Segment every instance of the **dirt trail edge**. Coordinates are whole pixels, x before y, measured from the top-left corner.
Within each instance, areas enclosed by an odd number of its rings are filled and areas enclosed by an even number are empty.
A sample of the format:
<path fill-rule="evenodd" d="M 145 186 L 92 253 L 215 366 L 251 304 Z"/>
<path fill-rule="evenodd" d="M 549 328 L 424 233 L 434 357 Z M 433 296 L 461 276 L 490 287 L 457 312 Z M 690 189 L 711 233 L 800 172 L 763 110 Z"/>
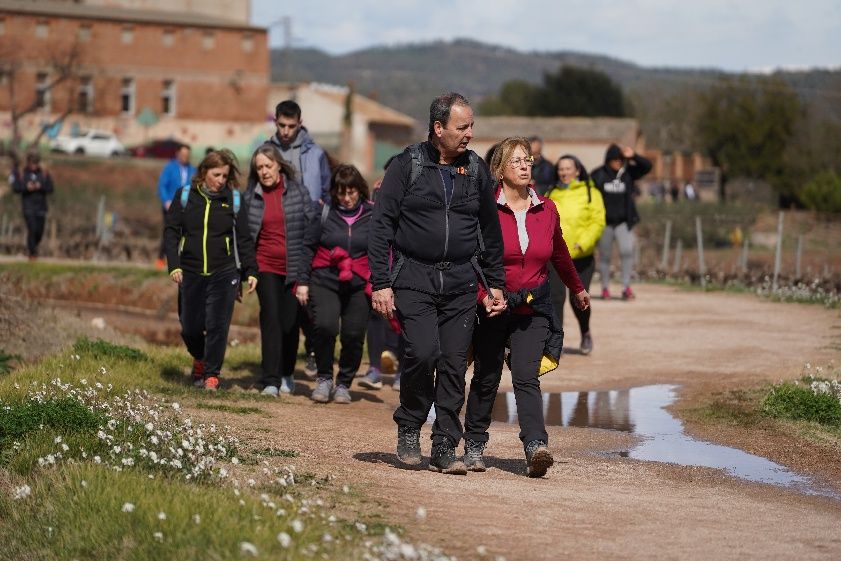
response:
<path fill-rule="evenodd" d="M 353 391 L 354 401 L 350 406 L 313 404 L 307 397 L 311 384 L 301 383 L 296 395 L 279 404 L 264 407 L 271 417 L 260 421 L 258 428 L 241 418 L 225 419 L 261 444 L 299 450 L 298 467 L 319 474 L 331 474 L 373 498 L 394 523 L 406 527 L 412 537 L 437 546 L 462 559 L 478 558 L 477 546 L 485 546 L 488 556 L 503 555 L 507 560 L 592 559 L 841 559 L 841 502 L 763 485 L 747 483 L 714 470 L 637 461 L 594 452 L 627 449 L 633 436 L 615 431 L 550 427 L 550 447 L 559 461 L 543 480 L 526 479 L 517 428 L 498 423 L 492 425 L 488 472 L 460 477 L 402 468 L 394 456 L 395 426 L 391 418 L 398 394 L 387 387 L 377 392 Z M 748 295 L 688 292 L 660 286 L 641 286 L 636 302 L 595 300 L 592 327 L 596 349 L 590 357 L 566 355 L 559 370 L 543 378 L 543 391 L 613 390 L 658 383 L 713 387 L 791 378 L 807 360 L 817 365 L 838 357 L 840 313 L 817 306 L 769 303 Z M 578 345 L 578 333 L 566 309 L 567 344 Z M 428 425 L 423 432 L 424 454 L 429 455 Z M 419 505 L 428 511 L 425 520 L 415 517 Z M 510 376 L 504 375 L 502 390 L 510 389 Z M 838 457 L 827 457 L 825 462 L 838 464 Z M 829 480 L 838 489 L 840 481 Z"/>

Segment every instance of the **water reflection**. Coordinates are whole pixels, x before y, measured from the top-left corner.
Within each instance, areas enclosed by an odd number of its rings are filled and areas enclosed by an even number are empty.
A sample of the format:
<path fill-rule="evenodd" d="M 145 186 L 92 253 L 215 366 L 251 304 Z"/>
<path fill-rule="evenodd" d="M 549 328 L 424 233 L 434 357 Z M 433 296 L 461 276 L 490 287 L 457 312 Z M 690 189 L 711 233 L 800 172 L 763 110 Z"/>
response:
<path fill-rule="evenodd" d="M 722 469 L 730 475 L 747 480 L 793 488 L 806 494 L 821 495 L 841 499 L 840 494 L 767 459 L 736 449 L 694 439 L 684 433 L 683 424 L 665 409 L 675 401 L 677 385 L 655 385 L 615 391 L 543 393 L 544 417 L 548 426 L 556 426 L 607 429 L 633 433 L 641 437 L 641 441 L 627 452 L 619 454 L 634 459 Z M 493 421 L 511 424 L 517 424 L 516 401 L 513 392 L 497 394 L 492 415 Z"/>

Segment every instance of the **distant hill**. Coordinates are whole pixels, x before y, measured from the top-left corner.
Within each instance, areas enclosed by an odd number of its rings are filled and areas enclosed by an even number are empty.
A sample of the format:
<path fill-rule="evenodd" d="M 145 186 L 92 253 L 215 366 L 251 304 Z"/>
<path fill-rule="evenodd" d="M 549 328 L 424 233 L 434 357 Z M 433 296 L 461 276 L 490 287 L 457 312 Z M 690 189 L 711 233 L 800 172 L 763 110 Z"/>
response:
<path fill-rule="evenodd" d="M 474 102 L 495 94 L 503 83 L 512 79 L 522 79 L 539 84 L 544 72 L 555 71 L 564 63 L 603 71 L 623 87 L 626 95 L 632 102 L 650 144 L 676 149 L 685 148 L 665 121 L 674 121 L 678 116 L 668 116 L 669 98 L 681 99 L 681 93 L 704 91 L 726 72 L 712 69 L 651 68 L 604 56 L 573 52 L 524 52 L 470 40 L 455 40 L 370 48 L 335 57 L 315 49 L 293 49 L 288 60 L 282 50 L 272 50 L 272 80 L 317 81 L 339 84 L 354 83 L 356 90 L 414 117 L 423 123 L 427 119 L 429 101 L 441 92 L 454 90 L 464 94 Z M 824 117 L 841 123 L 841 70 L 811 70 L 779 73 L 799 94 L 803 100 L 814 105 L 814 110 Z"/>

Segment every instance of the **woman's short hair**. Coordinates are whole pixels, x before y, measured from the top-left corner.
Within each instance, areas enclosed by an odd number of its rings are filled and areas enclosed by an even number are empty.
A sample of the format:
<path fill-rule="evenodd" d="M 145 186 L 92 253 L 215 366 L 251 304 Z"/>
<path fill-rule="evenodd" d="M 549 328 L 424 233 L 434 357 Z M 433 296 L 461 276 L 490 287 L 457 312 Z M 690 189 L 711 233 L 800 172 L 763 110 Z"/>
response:
<path fill-rule="evenodd" d="M 338 203 L 338 195 L 339 191 L 349 188 L 356 188 L 359 192 L 361 200 L 368 200 L 370 196 L 370 192 L 369 187 L 363 176 L 355 166 L 348 164 L 339 164 L 334 171 L 331 178 L 329 194 L 330 194 L 331 204 L 335 207 Z"/>
<path fill-rule="evenodd" d="M 586 169 L 583 165 L 579 158 L 574 155 L 570 154 L 564 154 L 557 159 L 555 166 L 555 170 L 556 180 L 560 180 L 557 169 L 561 160 L 567 159 L 573 162 L 577 171 L 579 180 L 586 183 L 590 180 L 589 174 Z"/>
<path fill-rule="evenodd" d="M 259 177 L 256 168 L 256 157 L 261 154 L 279 165 L 280 171 L 287 179 L 295 179 L 295 170 L 291 163 L 287 162 L 282 156 L 280 150 L 273 144 L 269 143 L 265 143 L 258 147 L 255 151 L 251 158 L 248 185 L 255 185 L 259 183 Z"/>
<path fill-rule="evenodd" d="M 191 182 L 193 187 L 197 187 L 204 183 L 207 173 L 211 169 L 225 166 L 229 166 L 229 173 L 227 178 L 226 187 L 233 189 L 238 189 L 239 185 L 239 171 L 237 158 L 229 149 L 221 149 L 210 152 L 202 159 Z"/>
<path fill-rule="evenodd" d="M 528 157 L 530 154 L 530 145 L 527 139 L 523 137 L 509 137 L 499 143 L 493 153 L 489 167 L 492 175 L 496 180 L 500 180 L 503 175 L 504 168 L 512 158 L 512 156 L 517 147 L 521 147 Z"/>

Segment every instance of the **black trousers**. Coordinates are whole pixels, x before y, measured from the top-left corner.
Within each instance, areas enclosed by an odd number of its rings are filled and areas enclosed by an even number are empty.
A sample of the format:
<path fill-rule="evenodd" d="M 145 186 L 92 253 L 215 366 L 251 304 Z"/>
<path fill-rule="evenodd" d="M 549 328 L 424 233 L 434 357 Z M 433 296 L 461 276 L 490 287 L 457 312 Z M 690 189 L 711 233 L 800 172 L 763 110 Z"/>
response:
<path fill-rule="evenodd" d="M 299 340 L 298 319 L 298 301 L 287 286 L 285 276 L 261 271 L 258 275 L 257 293 L 260 304 L 261 355 L 262 385 L 280 386 L 282 376 L 293 376 Z"/>
<path fill-rule="evenodd" d="M 219 376 L 226 351 L 228 334 L 240 281 L 240 273 L 236 269 L 228 272 L 216 273 L 209 276 L 184 271 L 179 291 L 179 314 L 182 330 L 181 335 L 191 356 L 205 362 L 205 377 Z"/>
<path fill-rule="evenodd" d="M 470 387 L 465 418 L 465 438 L 486 443 L 489 438 L 488 432 L 494 403 L 501 378 L 506 342 L 510 340 L 510 366 L 520 428 L 520 438 L 524 445 L 534 440 L 541 440 L 548 443 L 543 414 L 543 401 L 538 377 L 539 367 L 544 347 L 549 335 L 549 323 L 545 317 L 513 314 L 506 314 L 492 318 L 484 318 L 478 325 L 474 338 L 474 373 Z"/>
<path fill-rule="evenodd" d="M 38 247 L 42 239 L 45 227 L 46 218 L 46 214 L 24 214 L 24 219 L 27 230 L 27 242 L 28 256 L 37 257 L 38 253 Z"/>
<path fill-rule="evenodd" d="M 437 417 L 432 430 L 433 445 L 448 442 L 455 447 L 462 438 L 462 427 L 459 417 L 465 398 L 465 373 L 467 365 L 467 352 L 472 337 L 477 299 L 476 291 L 465 294 L 436 296 L 412 290 L 398 289 L 395 293 L 395 305 L 403 329 L 404 351 L 401 380 L 400 405 L 392 416 L 397 425 L 419 428 L 424 424 L 434 403 Z"/>
<path fill-rule="evenodd" d="M 380 369 L 381 354 L 386 350 L 393 352 L 399 359 L 402 359 L 402 349 L 401 336 L 392 330 L 388 320 L 377 312 L 372 310 L 368 319 L 367 334 L 368 353 L 370 366 L 374 368 Z"/>
<path fill-rule="evenodd" d="M 336 337 L 340 336 L 341 347 L 339 359 L 339 372 L 336 378 L 337 385 L 350 386 L 361 364 L 366 328 L 371 307 L 370 302 L 363 288 L 353 290 L 342 286 L 338 291 L 315 284 L 310 286 L 309 303 L 313 327 L 313 340 L 318 378 L 333 380 Z"/>
<path fill-rule="evenodd" d="M 580 331 L 582 335 L 589 332 L 590 328 L 589 324 L 591 315 L 591 309 L 589 306 L 587 310 L 579 310 L 573 303 L 575 300 L 575 296 L 563 283 L 554 268 L 549 267 L 550 277 L 550 284 L 553 304 L 561 322 L 563 322 L 563 312 L 568 290 L 570 292 L 569 296 L 571 307 L 579 325 Z M 596 264 L 593 256 L 590 256 L 573 260 L 574 265 L 584 286 L 585 290 L 589 291 Z"/>

